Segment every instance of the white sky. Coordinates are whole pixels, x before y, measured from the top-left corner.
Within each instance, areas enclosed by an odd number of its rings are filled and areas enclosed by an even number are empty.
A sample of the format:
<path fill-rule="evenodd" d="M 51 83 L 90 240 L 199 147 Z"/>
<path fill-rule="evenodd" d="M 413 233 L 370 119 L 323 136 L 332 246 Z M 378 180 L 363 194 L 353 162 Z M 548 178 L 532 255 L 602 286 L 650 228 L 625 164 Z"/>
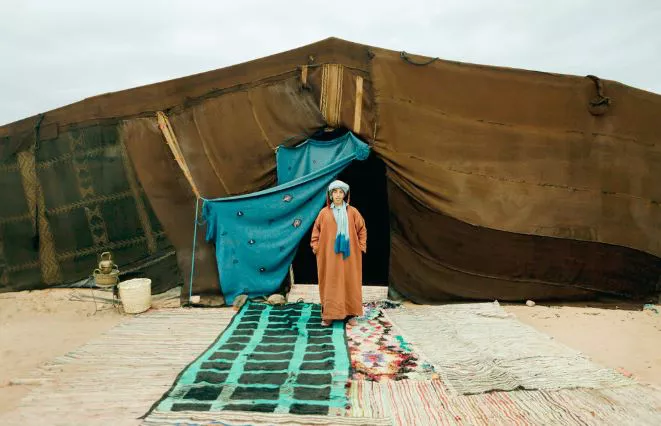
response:
<path fill-rule="evenodd" d="M 87 97 L 214 69 L 298 47 L 332 36 L 389 49 L 460 61 L 580 75 L 592 74 L 661 94 L 661 0 L 506 0 L 354 1 L 334 0 L 321 1 L 251 0 L 182 1 L 124 0 L 103 1 L 83 0 L 0 0 L 0 125 L 71 103 Z"/>

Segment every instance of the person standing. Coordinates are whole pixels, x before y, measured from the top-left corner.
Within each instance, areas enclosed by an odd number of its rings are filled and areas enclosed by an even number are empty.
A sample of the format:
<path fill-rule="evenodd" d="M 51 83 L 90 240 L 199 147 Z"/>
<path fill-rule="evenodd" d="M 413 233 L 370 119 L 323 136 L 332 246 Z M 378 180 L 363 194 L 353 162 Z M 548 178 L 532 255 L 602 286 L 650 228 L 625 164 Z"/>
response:
<path fill-rule="evenodd" d="M 367 233 L 365 221 L 357 209 L 349 205 L 349 185 L 337 179 L 329 185 L 327 196 L 327 204 L 320 212 L 313 226 L 311 241 L 311 247 L 316 257 L 320 296 L 322 307 L 322 325 L 330 326 L 332 321 L 349 319 L 349 324 L 355 324 L 353 317 L 362 315 L 362 253 L 366 253 Z"/>

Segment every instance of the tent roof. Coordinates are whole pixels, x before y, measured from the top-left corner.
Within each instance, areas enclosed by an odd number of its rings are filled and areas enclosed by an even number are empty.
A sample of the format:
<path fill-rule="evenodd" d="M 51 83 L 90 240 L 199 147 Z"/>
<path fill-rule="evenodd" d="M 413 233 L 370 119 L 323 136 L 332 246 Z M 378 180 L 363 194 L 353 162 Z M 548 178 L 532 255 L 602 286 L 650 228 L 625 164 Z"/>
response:
<path fill-rule="evenodd" d="M 40 129 L 41 139 L 49 139 L 57 134 L 56 124 L 60 131 L 75 125 L 152 115 L 155 111 L 168 110 L 190 104 L 208 97 L 245 88 L 285 74 L 295 72 L 302 65 L 318 66 L 325 63 L 338 63 L 350 68 L 356 68 L 368 72 L 370 57 L 376 52 L 389 56 L 405 56 L 413 62 L 424 62 L 434 59 L 351 42 L 339 38 L 331 37 L 321 41 L 294 49 L 223 68 L 129 89 L 97 95 L 44 113 L 35 115 L 0 127 L 0 139 L 32 132 L 41 119 Z M 480 71 L 495 71 L 517 75 L 534 75 L 561 80 L 583 80 L 586 85 L 593 85 L 585 77 L 504 67 L 475 64 L 437 59 L 443 63 Z M 654 96 L 658 95 L 608 80 L 602 80 Z"/>

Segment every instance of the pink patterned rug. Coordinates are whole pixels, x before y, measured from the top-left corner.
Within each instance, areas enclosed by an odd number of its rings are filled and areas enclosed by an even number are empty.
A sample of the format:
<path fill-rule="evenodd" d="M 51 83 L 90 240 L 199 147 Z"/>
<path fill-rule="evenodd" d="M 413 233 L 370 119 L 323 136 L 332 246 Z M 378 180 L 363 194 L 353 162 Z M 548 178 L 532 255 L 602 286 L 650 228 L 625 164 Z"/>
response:
<path fill-rule="evenodd" d="M 371 302 L 364 305 L 364 315 L 356 319 L 356 325 L 347 327 L 347 340 L 351 361 L 353 379 L 374 381 L 389 380 L 428 380 L 437 377 L 431 364 L 423 360 L 412 345 L 399 333 L 392 323 L 385 316 L 380 303 Z"/>

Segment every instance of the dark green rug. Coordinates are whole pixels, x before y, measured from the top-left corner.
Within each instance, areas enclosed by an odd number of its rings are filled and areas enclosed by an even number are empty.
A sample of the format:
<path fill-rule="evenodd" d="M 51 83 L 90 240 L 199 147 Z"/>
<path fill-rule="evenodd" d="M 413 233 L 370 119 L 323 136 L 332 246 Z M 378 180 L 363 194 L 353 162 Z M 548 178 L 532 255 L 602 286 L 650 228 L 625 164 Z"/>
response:
<path fill-rule="evenodd" d="M 277 306 L 248 302 L 236 315 L 228 327 L 204 353 L 182 371 L 172 387 L 150 411 L 220 411 L 224 410 L 323 415 L 335 414 L 344 410 L 347 404 L 346 390 L 350 366 L 344 328 L 342 322 L 335 322 L 332 327 L 321 327 L 321 307 L 317 304 L 300 303 Z"/>

